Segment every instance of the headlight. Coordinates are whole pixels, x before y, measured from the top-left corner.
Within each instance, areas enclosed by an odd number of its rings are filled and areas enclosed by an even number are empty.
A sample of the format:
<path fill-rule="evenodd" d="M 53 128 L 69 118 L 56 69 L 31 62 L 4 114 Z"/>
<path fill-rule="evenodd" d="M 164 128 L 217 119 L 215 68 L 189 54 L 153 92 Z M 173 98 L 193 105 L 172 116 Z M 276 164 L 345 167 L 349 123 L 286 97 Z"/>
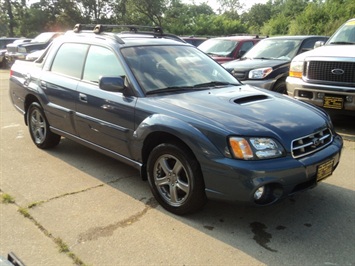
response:
<path fill-rule="evenodd" d="M 290 77 L 302 78 L 303 67 L 304 61 L 292 61 L 290 65 L 290 69 L 289 74 Z"/>
<path fill-rule="evenodd" d="M 26 48 L 22 47 L 19 47 L 18 50 L 19 53 L 26 53 L 27 51 L 26 52 Z"/>
<path fill-rule="evenodd" d="M 270 67 L 266 67 L 268 68 L 263 68 L 255 69 L 250 71 L 248 77 L 250 79 L 262 79 L 269 75 L 272 71 L 273 69 Z"/>
<path fill-rule="evenodd" d="M 284 149 L 277 141 L 270 138 L 256 137 L 249 138 L 235 137 L 229 137 L 229 143 L 232 155 L 234 156 L 234 158 L 246 160 L 254 160 L 275 158 L 284 156 Z"/>

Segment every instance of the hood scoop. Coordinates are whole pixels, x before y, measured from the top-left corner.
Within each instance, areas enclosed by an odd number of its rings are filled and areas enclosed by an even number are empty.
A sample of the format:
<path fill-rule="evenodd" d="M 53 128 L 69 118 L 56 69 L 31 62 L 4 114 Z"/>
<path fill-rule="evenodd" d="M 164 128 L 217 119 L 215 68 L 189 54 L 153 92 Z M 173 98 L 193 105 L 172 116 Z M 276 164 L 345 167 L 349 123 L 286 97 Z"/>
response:
<path fill-rule="evenodd" d="M 234 103 L 241 105 L 251 104 L 253 103 L 262 101 L 270 99 L 270 97 L 266 95 L 262 94 L 258 95 L 251 95 L 239 98 L 234 100 Z"/>

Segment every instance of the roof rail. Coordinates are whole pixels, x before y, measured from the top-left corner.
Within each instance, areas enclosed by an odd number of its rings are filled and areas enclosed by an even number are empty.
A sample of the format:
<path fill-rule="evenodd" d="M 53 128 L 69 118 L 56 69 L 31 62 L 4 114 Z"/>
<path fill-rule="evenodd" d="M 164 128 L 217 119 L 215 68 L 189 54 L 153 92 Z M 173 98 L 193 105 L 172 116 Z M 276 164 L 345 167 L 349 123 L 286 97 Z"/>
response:
<path fill-rule="evenodd" d="M 73 31 L 74 33 L 78 33 L 82 31 L 83 30 L 91 30 L 96 34 L 100 34 L 106 32 L 110 32 L 114 29 L 122 28 L 126 28 L 129 30 L 127 31 L 123 31 L 119 33 L 126 34 L 135 34 L 152 35 L 157 38 L 168 38 L 177 40 L 181 42 L 186 42 L 177 36 L 172 34 L 168 34 L 164 33 L 162 28 L 158 26 L 152 26 L 130 25 L 119 25 L 99 24 L 95 25 L 91 24 L 76 24 L 74 27 Z M 142 29 L 141 31 L 138 29 Z"/>

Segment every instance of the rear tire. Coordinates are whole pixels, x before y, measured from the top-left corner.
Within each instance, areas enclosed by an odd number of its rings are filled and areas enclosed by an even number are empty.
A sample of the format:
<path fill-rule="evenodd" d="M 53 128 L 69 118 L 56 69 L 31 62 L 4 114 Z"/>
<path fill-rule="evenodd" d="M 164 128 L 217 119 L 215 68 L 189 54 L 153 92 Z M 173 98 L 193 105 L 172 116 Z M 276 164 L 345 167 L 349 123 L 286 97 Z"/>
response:
<path fill-rule="evenodd" d="M 196 212 L 203 207 L 207 200 L 204 189 L 205 189 L 202 174 L 199 165 L 197 161 L 186 148 L 182 147 L 176 143 L 163 143 L 153 149 L 149 156 L 147 166 L 148 179 L 151 190 L 157 201 L 168 211 L 180 215 Z"/>
<path fill-rule="evenodd" d="M 48 122 L 45 116 L 43 109 L 39 103 L 35 102 L 30 105 L 27 114 L 27 122 L 30 134 L 32 139 L 34 143 L 38 148 L 45 149 L 51 148 L 56 146 L 60 143 L 61 136 L 54 133 L 50 131 Z"/>

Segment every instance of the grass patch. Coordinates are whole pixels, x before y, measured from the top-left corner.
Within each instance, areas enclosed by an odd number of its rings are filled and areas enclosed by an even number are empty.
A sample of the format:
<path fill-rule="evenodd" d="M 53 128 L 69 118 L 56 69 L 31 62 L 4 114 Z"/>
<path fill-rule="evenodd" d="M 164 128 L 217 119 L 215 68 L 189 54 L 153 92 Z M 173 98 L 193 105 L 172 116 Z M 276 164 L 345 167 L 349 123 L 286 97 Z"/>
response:
<path fill-rule="evenodd" d="M 21 207 L 17 210 L 25 217 L 28 218 L 32 218 L 28 211 L 28 209 L 23 207 Z"/>
<path fill-rule="evenodd" d="M 8 194 L 2 194 L 1 199 L 2 197 L 2 203 L 6 204 L 10 204 L 15 203 L 15 199 L 10 195 Z"/>
<path fill-rule="evenodd" d="M 28 205 L 29 210 L 30 209 L 35 207 L 45 202 L 43 201 L 37 201 L 39 202 L 35 202 Z"/>
<path fill-rule="evenodd" d="M 85 263 L 78 258 L 74 253 L 70 252 L 70 250 L 67 244 L 60 238 L 55 238 L 54 241 L 58 246 L 60 252 L 65 253 L 72 259 L 75 264 L 75 265 L 84 266 L 85 266 Z"/>
<path fill-rule="evenodd" d="M 55 238 L 54 240 L 57 245 L 58 245 L 59 249 L 60 252 L 64 253 L 68 253 L 69 251 L 69 247 L 64 242 L 61 238 Z"/>

